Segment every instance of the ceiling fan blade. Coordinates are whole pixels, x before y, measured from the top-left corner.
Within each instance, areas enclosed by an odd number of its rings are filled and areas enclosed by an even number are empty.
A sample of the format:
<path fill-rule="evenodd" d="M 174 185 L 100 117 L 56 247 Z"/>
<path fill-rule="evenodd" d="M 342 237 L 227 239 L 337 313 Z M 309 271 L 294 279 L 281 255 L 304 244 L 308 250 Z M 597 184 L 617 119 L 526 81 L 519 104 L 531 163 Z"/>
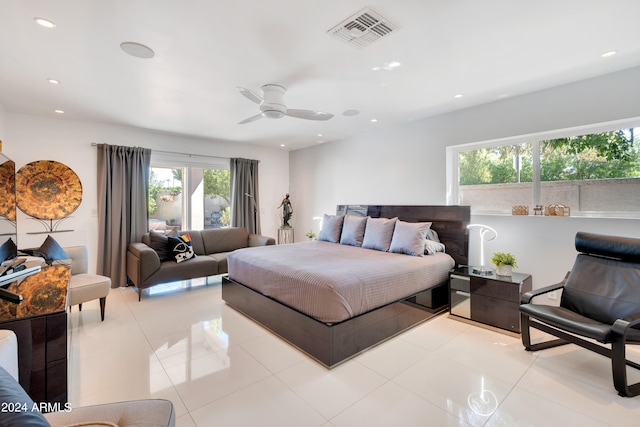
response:
<path fill-rule="evenodd" d="M 317 111 L 310 110 L 294 109 L 287 109 L 285 114 L 288 116 L 304 119 L 311 120 L 323 121 L 331 119 L 334 115 L 329 113 Z"/>
<path fill-rule="evenodd" d="M 244 124 L 252 122 L 257 120 L 263 117 L 262 113 L 255 115 L 248 118 L 238 123 L 239 124 Z"/>
<path fill-rule="evenodd" d="M 248 99 L 255 103 L 260 104 L 263 100 L 261 96 L 250 90 L 242 87 L 237 87 L 236 89 L 243 95 Z"/>

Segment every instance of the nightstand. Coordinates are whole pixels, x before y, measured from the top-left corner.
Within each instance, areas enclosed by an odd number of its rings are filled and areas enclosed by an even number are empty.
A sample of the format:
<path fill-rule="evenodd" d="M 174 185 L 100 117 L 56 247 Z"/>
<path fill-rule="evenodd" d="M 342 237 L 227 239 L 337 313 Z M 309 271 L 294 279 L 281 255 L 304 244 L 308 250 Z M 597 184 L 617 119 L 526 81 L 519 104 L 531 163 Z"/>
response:
<path fill-rule="evenodd" d="M 520 321 L 519 308 L 521 295 L 532 289 L 532 275 L 514 272 L 511 276 L 498 276 L 494 274 L 485 276 L 473 274 L 468 267 L 460 267 L 451 271 L 449 283 L 449 311 L 451 316 L 476 322 L 520 334 Z"/>

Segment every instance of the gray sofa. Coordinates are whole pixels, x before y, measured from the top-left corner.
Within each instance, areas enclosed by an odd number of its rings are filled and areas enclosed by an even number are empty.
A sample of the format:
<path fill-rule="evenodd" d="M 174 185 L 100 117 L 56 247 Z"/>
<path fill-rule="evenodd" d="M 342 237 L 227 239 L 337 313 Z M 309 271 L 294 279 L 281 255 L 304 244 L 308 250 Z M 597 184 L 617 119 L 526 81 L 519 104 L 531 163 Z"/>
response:
<path fill-rule="evenodd" d="M 180 235 L 189 234 L 196 257 L 183 262 L 178 263 L 173 260 L 161 261 L 160 255 L 153 247 L 152 236 L 148 233 L 141 238 L 142 242 L 131 243 L 128 248 L 126 269 L 129 282 L 138 288 L 139 301 L 143 289 L 159 284 L 227 273 L 227 254 L 237 249 L 249 247 L 271 245 L 275 244 L 275 239 L 270 237 L 248 233 L 245 228 L 237 227 L 228 228 L 197 230 L 184 230 L 177 233 Z"/>

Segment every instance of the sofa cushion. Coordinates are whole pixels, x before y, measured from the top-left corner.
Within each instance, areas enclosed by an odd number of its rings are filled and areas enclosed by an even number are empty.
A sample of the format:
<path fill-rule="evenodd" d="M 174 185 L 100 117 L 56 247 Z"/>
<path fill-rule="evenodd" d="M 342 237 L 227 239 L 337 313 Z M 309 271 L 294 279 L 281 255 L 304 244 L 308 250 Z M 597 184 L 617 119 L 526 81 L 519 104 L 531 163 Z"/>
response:
<path fill-rule="evenodd" d="M 171 281 L 185 280 L 200 277 L 212 276 L 218 274 L 218 265 L 216 260 L 208 256 L 198 256 L 186 262 L 178 263 L 173 261 L 169 261 L 161 263 L 161 268 L 147 278 L 142 279 L 141 284 L 135 284 L 145 288 L 155 284 L 173 282 Z"/>
<path fill-rule="evenodd" d="M 183 236 L 181 235 L 189 234 L 192 246 L 194 251 L 196 255 L 206 255 L 206 254 L 200 230 L 182 230 L 177 233 L 178 236 Z"/>
<path fill-rule="evenodd" d="M 5 404 L 0 412 L 0 425 L 4 427 L 14 427 L 31 426 L 35 427 L 44 426 L 49 427 L 50 425 L 44 417 L 38 410 L 32 399 L 28 395 L 12 375 L 7 372 L 4 368 L 0 366 L 0 401 Z"/>
<path fill-rule="evenodd" d="M 207 256 L 215 260 L 216 260 L 218 267 L 218 274 L 224 274 L 228 273 L 228 268 L 227 255 L 231 252 L 222 252 L 214 254 L 210 254 Z"/>
<path fill-rule="evenodd" d="M 232 227 L 231 228 L 207 229 L 201 231 L 202 239 L 204 246 L 205 254 L 209 255 L 224 252 L 229 252 L 238 249 L 247 247 L 248 245 L 249 234 L 245 227 Z"/>

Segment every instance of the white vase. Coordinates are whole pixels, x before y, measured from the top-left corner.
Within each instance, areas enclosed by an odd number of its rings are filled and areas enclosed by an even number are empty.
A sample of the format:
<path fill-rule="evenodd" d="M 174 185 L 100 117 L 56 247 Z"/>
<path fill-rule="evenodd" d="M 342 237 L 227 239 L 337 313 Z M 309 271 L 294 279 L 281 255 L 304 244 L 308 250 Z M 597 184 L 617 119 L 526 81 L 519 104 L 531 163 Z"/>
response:
<path fill-rule="evenodd" d="M 496 273 L 496 275 L 503 276 L 510 276 L 512 275 L 513 267 L 510 265 L 500 265 L 502 266 L 497 266 Z"/>

